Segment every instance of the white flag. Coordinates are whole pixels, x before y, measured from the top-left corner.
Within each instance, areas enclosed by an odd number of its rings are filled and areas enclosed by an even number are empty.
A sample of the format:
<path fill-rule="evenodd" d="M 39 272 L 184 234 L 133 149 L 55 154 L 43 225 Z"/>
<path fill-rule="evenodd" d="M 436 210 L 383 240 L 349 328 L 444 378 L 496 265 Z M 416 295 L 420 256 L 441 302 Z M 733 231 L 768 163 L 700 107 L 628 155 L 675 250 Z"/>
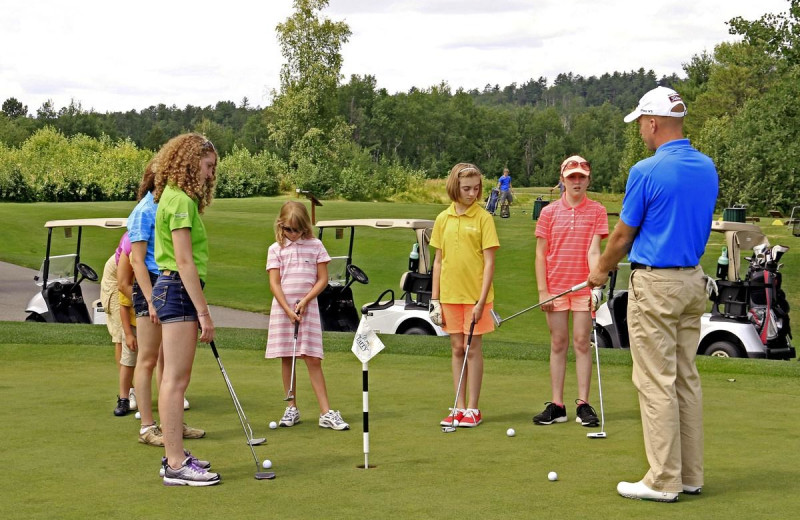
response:
<path fill-rule="evenodd" d="M 384 349 L 384 345 L 371 327 L 367 324 L 366 319 L 362 317 L 357 330 L 355 336 L 351 350 L 362 363 L 365 363 Z"/>

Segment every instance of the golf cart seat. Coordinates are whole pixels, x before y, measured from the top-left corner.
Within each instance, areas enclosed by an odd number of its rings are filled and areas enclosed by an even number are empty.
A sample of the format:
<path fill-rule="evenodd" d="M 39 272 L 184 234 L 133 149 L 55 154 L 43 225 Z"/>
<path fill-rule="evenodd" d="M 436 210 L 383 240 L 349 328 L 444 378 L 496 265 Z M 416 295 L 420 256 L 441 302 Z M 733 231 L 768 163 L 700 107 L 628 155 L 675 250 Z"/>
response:
<path fill-rule="evenodd" d="M 405 306 L 406 309 L 415 308 L 428 309 L 432 290 L 432 276 L 429 272 L 425 274 L 411 271 L 402 274 L 400 284 L 401 288 L 404 292 Z"/>
<path fill-rule="evenodd" d="M 394 305 L 394 299 L 395 297 L 393 289 L 387 289 L 380 294 L 379 296 L 374 302 L 363 305 L 361 309 L 362 315 L 367 315 L 371 311 L 377 311 L 389 309 Z M 387 300 L 382 300 L 387 294 L 390 296 Z"/>

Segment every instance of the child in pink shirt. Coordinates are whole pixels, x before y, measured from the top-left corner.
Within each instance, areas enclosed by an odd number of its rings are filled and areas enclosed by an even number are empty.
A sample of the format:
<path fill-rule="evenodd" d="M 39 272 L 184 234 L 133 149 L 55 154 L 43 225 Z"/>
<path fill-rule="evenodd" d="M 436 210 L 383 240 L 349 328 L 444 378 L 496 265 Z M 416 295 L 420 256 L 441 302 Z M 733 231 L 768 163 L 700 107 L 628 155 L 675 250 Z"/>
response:
<path fill-rule="evenodd" d="M 600 242 L 609 235 L 606 209 L 600 203 L 588 199 L 586 192 L 590 183 L 591 167 L 583 157 L 575 155 L 564 160 L 561 166 L 560 180 L 566 188 L 560 199 L 544 207 L 537 223 L 535 234 L 537 238 L 535 269 L 540 302 L 546 300 L 586 280 L 591 269 L 597 262 L 601 254 Z M 569 344 L 569 315 L 571 310 L 573 326 L 573 348 L 575 353 L 578 390 L 576 421 L 587 427 L 599 427 L 599 420 L 595 411 L 588 401 L 591 378 L 592 362 L 590 350 L 591 320 L 591 290 L 587 288 L 569 294 L 541 306 L 542 311 L 546 312 L 551 338 L 550 369 L 552 396 L 544 411 L 533 418 L 535 425 L 546 425 L 568 421 L 563 397 L 567 355 Z"/>

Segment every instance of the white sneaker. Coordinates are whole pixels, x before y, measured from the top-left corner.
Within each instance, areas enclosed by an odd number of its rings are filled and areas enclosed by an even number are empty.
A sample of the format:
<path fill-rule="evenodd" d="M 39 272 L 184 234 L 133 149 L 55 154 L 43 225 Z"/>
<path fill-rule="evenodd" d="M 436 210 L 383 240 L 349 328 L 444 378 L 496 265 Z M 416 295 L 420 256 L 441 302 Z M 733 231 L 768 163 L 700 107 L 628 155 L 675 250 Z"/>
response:
<path fill-rule="evenodd" d="M 286 408 L 284 414 L 279 423 L 279 426 L 284 427 L 290 427 L 300 422 L 300 414 L 297 408 L 292 406 Z"/>
<path fill-rule="evenodd" d="M 322 427 L 341 431 L 349 429 L 349 424 L 344 421 L 341 416 L 339 411 L 330 410 L 326 413 L 319 416 L 319 426 Z"/>
<path fill-rule="evenodd" d="M 189 410 L 190 406 L 189 402 L 184 396 L 183 403 L 183 409 L 185 410 Z"/>
<path fill-rule="evenodd" d="M 132 411 L 136 411 L 138 408 L 137 402 L 136 400 L 134 388 L 130 388 L 129 393 L 129 409 Z"/>
<path fill-rule="evenodd" d="M 645 485 L 642 481 L 631 483 L 622 481 L 618 483 L 617 490 L 620 495 L 627 498 L 642 500 L 646 500 L 662 502 L 677 502 L 679 493 L 658 491 L 652 489 Z"/>

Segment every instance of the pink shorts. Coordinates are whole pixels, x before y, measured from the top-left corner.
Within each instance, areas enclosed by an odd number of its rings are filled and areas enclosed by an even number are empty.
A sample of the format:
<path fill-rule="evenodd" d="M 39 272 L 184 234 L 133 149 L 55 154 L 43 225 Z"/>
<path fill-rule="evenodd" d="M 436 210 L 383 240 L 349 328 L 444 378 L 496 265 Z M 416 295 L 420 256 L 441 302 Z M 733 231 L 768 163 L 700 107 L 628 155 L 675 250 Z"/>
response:
<path fill-rule="evenodd" d="M 451 304 L 441 303 L 444 322 L 444 329 L 448 334 L 469 333 L 472 316 L 473 304 Z M 481 335 L 494 331 L 494 324 L 490 312 L 493 307 L 493 303 L 485 303 L 483 315 L 475 325 L 473 335 Z"/>
<path fill-rule="evenodd" d="M 570 293 L 568 294 L 556 299 L 553 303 L 554 305 L 553 312 L 566 311 L 578 311 L 589 312 L 592 310 L 591 305 L 591 293 L 586 294 L 574 293 Z"/>

